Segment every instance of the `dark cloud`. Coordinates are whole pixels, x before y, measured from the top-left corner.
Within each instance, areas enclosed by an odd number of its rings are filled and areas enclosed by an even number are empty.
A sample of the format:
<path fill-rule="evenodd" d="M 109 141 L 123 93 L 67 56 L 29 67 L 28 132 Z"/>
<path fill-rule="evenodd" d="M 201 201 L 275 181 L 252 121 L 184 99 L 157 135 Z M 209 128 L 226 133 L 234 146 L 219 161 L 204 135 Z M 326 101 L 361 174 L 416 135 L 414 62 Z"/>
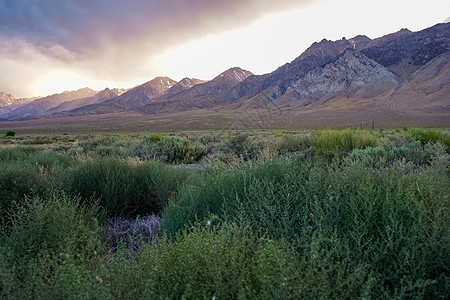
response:
<path fill-rule="evenodd" d="M 175 0 L 73 0 L 0 0 L 0 35 L 6 38 L 18 38 L 26 41 L 43 52 L 57 45 L 70 52 L 74 57 L 88 55 L 106 45 L 130 42 L 148 44 L 153 44 L 154 48 L 163 47 L 168 43 L 173 43 L 180 39 L 192 38 L 206 33 L 244 25 L 269 12 L 275 12 L 289 8 L 300 6 L 313 1 L 285 0 Z"/>
<path fill-rule="evenodd" d="M 34 59 L 36 55 L 52 60 L 57 63 L 69 64 L 73 68 L 73 62 L 77 63 L 75 67 L 81 71 L 109 77 L 126 76 L 140 71 L 143 67 L 142 59 L 148 59 L 179 43 L 183 43 L 210 34 L 214 34 L 247 25 L 263 15 L 301 7 L 319 0 L 137 0 L 0 0 L 0 59 L 5 56 L 9 59 L 26 58 Z"/>

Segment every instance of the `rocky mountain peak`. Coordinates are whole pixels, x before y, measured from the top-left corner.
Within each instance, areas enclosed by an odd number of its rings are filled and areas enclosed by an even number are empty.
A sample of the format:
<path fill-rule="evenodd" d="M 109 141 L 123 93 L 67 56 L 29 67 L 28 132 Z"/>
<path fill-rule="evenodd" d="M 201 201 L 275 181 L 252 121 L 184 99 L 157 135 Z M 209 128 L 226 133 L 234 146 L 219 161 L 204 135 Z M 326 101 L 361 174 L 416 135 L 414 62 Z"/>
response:
<path fill-rule="evenodd" d="M 343 39 L 335 41 L 324 39 L 318 43 L 316 42 L 311 45 L 305 52 L 300 55 L 299 59 L 305 58 L 309 56 L 314 56 L 318 57 L 323 58 L 330 56 L 334 57 L 339 54 L 343 52 L 346 48 L 353 48 L 353 46 L 347 39 L 343 38 Z"/>
<path fill-rule="evenodd" d="M 113 88 L 111 91 L 118 95 L 120 95 L 128 91 L 130 89 L 118 88 Z"/>
<path fill-rule="evenodd" d="M 177 83 L 177 81 L 173 80 L 168 77 L 164 77 L 160 76 L 162 77 L 156 77 L 153 79 L 143 84 L 142 86 L 148 86 L 153 88 L 161 92 L 163 92 L 167 90 Z"/>
<path fill-rule="evenodd" d="M 364 35 L 359 35 L 347 40 L 352 44 L 353 48 L 353 49 L 358 50 L 358 51 L 364 49 L 372 40 L 368 37 Z"/>
<path fill-rule="evenodd" d="M 189 88 L 193 87 L 193 86 L 201 83 L 205 83 L 206 81 L 194 78 L 191 78 L 185 77 L 176 84 L 178 84 L 185 88 Z"/>
<path fill-rule="evenodd" d="M 409 30 L 410 29 L 404 28 L 394 33 L 389 34 L 375 39 L 368 43 L 365 48 L 368 48 L 373 47 L 392 42 L 402 37 L 408 36 L 409 35 L 414 33 Z"/>
<path fill-rule="evenodd" d="M 96 95 L 97 99 L 102 100 L 109 99 L 115 96 L 118 96 L 119 94 L 119 93 L 118 89 L 114 89 L 106 88 L 105 89 L 101 91 Z"/>
<path fill-rule="evenodd" d="M 12 105 L 15 101 L 16 100 L 11 94 L 4 92 L 0 92 L 0 107 L 3 107 Z"/>
<path fill-rule="evenodd" d="M 160 96 L 168 90 L 177 83 L 176 81 L 171 79 L 167 77 L 155 77 L 155 78 L 126 92 L 119 96 L 123 99 L 129 100 L 133 100 L 140 99 L 140 101 L 147 99 L 154 99 Z"/>
<path fill-rule="evenodd" d="M 162 98 L 167 99 L 169 99 L 182 92 L 183 91 L 187 90 L 195 86 L 207 82 L 199 79 L 185 77 L 181 80 L 175 84 L 162 95 Z"/>
<path fill-rule="evenodd" d="M 249 71 L 245 70 L 244 70 L 238 67 L 234 67 L 225 71 L 213 79 L 212 81 L 220 81 L 226 79 L 224 80 L 232 81 L 236 82 L 236 84 L 244 80 L 248 77 L 254 74 Z"/>

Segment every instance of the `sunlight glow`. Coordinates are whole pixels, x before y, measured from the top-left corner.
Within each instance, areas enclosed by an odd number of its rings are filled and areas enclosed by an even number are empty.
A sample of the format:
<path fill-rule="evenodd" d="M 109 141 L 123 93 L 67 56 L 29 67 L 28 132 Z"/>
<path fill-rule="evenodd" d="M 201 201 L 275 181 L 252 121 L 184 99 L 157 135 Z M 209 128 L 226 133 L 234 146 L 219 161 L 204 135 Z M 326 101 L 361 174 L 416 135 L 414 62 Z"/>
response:
<path fill-rule="evenodd" d="M 238 30 L 233 30 L 221 35 L 212 35 L 168 50 L 164 53 L 154 58 L 152 65 L 177 81 L 185 76 L 209 80 L 226 69 L 237 66 L 257 74 L 262 74 L 272 72 L 278 67 L 295 59 L 314 42 L 318 42 L 322 39 L 337 40 L 343 37 L 350 38 L 360 34 L 375 38 L 394 32 L 406 27 L 414 31 L 420 30 L 433 25 L 445 19 L 448 11 L 435 11 L 434 6 L 420 0 L 406 1 L 402 0 L 396 1 L 381 0 L 377 1 L 345 0 L 341 1 L 327 0 L 307 8 L 277 14 L 267 15 L 246 28 Z M 413 14 L 408 8 L 415 7 Z M 435 1 L 444 5 L 444 1 Z"/>

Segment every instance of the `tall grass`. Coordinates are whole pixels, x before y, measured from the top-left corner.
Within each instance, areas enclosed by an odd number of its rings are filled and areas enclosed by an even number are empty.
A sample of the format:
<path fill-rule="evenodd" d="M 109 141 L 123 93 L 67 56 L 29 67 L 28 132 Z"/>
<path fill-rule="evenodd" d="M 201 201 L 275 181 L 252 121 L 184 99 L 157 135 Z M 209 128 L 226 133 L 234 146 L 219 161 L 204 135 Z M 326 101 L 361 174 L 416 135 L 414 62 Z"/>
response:
<path fill-rule="evenodd" d="M 16 299 L 35 298 L 40 299 L 72 297 L 77 296 L 98 298 L 99 294 L 94 288 L 96 283 L 93 279 L 100 266 L 101 258 L 99 254 L 103 252 L 102 244 L 96 236 L 95 216 L 97 215 L 96 205 L 86 206 L 81 205 L 79 199 L 56 195 L 45 198 L 39 197 L 28 198 L 20 204 L 16 204 L 11 214 L 12 226 L 7 230 L 0 233 L 0 295 L 7 298 Z M 97 292 L 85 295 L 88 290 Z"/>
<path fill-rule="evenodd" d="M 174 298 L 351 299 L 358 298 L 449 299 L 450 262 L 448 251 L 450 247 L 450 187 L 448 149 L 443 135 L 415 129 L 390 134 L 359 131 L 323 131 L 301 135 L 271 135 L 266 144 L 263 136 L 222 135 L 219 147 L 204 138 L 214 154 L 205 169 L 195 172 L 154 162 L 126 159 L 136 144 L 146 150 L 171 145 L 161 153 L 186 158 L 186 140 L 155 135 L 128 141 L 109 137 L 92 139 L 64 154 L 58 147 L 32 146 L 0 149 L 0 198 L 2 222 L 0 229 L 0 298 L 91 298 L 95 299 Z M 220 168 L 214 168 L 214 159 L 221 160 Z M 109 151 L 117 145 L 119 152 Z"/>
<path fill-rule="evenodd" d="M 412 127 L 414 128 L 409 128 L 405 130 L 405 133 L 415 138 L 416 140 L 420 141 L 422 145 L 424 145 L 428 143 L 433 143 L 440 142 L 444 144 L 448 147 L 450 147 L 450 138 L 449 136 L 444 134 L 439 130 L 431 129 L 425 130 L 422 128 L 416 128 Z"/>
<path fill-rule="evenodd" d="M 182 168 L 172 168 L 157 162 L 131 163 L 123 159 L 111 157 L 94 159 L 78 158 L 65 154 L 60 154 L 30 147 L 0 150 L 0 201 L 1 223 L 10 224 L 6 213 L 10 208 L 12 203 L 22 201 L 25 196 L 43 196 L 62 191 L 67 195 L 75 197 L 80 196 L 82 201 L 87 203 L 98 200 L 102 208 L 105 208 L 106 216 L 113 217 L 122 216 L 126 217 L 156 213 L 160 212 L 169 200 L 190 177 L 190 172 Z"/>
<path fill-rule="evenodd" d="M 0 150 L 0 213 L 1 223 L 11 223 L 7 213 L 10 207 L 13 202 L 19 202 L 24 199 L 24 196 L 43 195 L 60 188 L 60 179 L 62 174 L 62 170 L 70 165 L 70 158 L 66 156 L 54 153 L 44 153 L 41 148 L 27 146 L 27 147 L 4 148 Z"/>
<path fill-rule="evenodd" d="M 111 158 L 82 162 L 75 168 L 66 172 L 66 180 L 65 189 L 66 193 L 73 195 L 79 195 L 83 201 L 88 202 L 92 199 L 99 199 L 100 206 L 106 209 L 107 216 L 112 217 L 124 216 L 127 217 L 155 213 L 159 213 L 167 203 L 170 197 L 177 193 L 178 189 L 189 179 L 189 171 L 180 168 L 175 169 L 156 162 L 150 162 L 133 165 L 123 160 Z"/>
<path fill-rule="evenodd" d="M 145 135 L 140 144 L 135 145 L 129 149 L 128 148 L 127 154 L 132 157 L 137 157 L 144 161 L 153 160 L 170 163 L 191 163 L 200 160 L 206 153 L 206 148 L 201 145 L 192 144 L 189 140 L 176 136 L 172 136 L 165 138 L 163 138 L 155 134 Z"/>
<path fill-rule="evenodd" d="M 313 143 L 317 150 L 319 154 L 333 153 L 341 155 L 346 154 L 356 148 L 376 147 L 377 143 L 377 139 L 374 135 L 369 133 L 365 131 L 357 131 L 355 132 L 349 129 L 344 130 L 323 130 L 315 133 Z"/>
<path fill-rule="evenodd" d="M 449 207 L 450 179 L 443 173 L 430 168 L 415 172 L 389 165 L 374 171 L 373 167 L 348 160 L 342 162 L 329 164 L 320 159 L 309 161 L 291 160 L 277 161 L 244 167 L 205 180 L 198 186 L 184 188 L 165 210 L 163 215 L 165 230 L 174 233 L 179 232 L 185 224 L 191 224 L 214 215 L 219 222 L 239 224 L 249 226 L 254 233 L 263 232 L 276 239 L 287 240 L 301 254 L 301 259 L 310 264 L 308 271 L 317 279 L 322 278 L 330 294 L 322 294 L 326 297 L 346 296 L 336 286 L 340 280 L 356 288 L 355 293 L 361 295 L 364 291 L 357 281 L 369 278 L 373 285 L 363 287 L 372 297 L 385 292 L 392 296 L 405 297 L 420 293 L 429 298 L 449 291 L 443 287 L 448 282 L 449 262 L 445 250 L 450 240 L 450 233 L 445 224 L 450 221 Z M 329 273 L 320 275 L 325 270 L 335 270 Z"/>

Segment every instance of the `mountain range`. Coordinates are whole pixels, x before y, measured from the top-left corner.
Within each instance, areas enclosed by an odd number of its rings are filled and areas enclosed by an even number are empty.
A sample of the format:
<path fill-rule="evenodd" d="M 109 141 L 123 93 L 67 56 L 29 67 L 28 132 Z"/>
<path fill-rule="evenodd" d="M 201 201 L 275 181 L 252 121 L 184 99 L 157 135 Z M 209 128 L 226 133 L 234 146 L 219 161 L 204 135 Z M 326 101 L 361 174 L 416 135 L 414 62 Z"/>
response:
<path fill-rule="evenodd" d="M 425 125 L 446 126 L 450 125 L 450 23 L 442 23 L 415 33 L 406 29 L 375 39 L 362 35 L 335 41 L 325 40 L 314 43 L 296 59 L 267 74 L 257 75 L 237 67 L 225 71 L 210 81 L 189 78 L 185 78 L 178 82 L 167 77 L 157 77 L 143 84 L 127 90 L 107 89 L 99 92 L 87 88 L 35 99 L 16 99 L 8 93 L 0 93 L 0 118 L 12 120 L 67 120 L 90 116 L 95 120 L 95 116 L 114 117 L 128 115 L 148 120 L 174 119 L 185 125 L 182 118 L 189 119 L 198 115 L 214 128 L 214 120 L 229 120 L 220 125 L 229 126 L 238 122 L 240 126 L 259 127 L 276 126 L 280 127 L 311 126 L 332 126 L 341 124 L 361 122 L 376 118 L 387 126 L 420 123 Z"/>

